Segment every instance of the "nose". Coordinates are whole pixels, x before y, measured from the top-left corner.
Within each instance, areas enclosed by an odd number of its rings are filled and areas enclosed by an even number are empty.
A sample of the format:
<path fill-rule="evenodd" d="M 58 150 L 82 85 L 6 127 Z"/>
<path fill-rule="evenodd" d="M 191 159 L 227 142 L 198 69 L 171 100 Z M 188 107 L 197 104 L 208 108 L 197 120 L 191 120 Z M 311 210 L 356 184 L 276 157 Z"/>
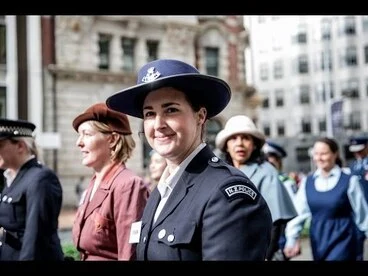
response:
<path fill-rule="evenodd" d="M 158 115 L 155 117 L 154 128 L 155 129 L 159 129 L 164 127 L 165 125 L 165 121 L 163 117 L 164 116 Z"/>
<path fill-rule="evenodd" d="M 82 135 L 79 135 L 76 141 L 76 146 L 79 147 L 82 145 Z"/>

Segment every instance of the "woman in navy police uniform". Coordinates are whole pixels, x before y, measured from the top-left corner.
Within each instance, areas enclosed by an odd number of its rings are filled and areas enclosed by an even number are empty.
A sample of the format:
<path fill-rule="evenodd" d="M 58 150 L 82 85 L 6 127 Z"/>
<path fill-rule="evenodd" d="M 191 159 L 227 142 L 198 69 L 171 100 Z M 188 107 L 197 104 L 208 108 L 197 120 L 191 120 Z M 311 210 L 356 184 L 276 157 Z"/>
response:
<path fill-rule="evenodd" d="M 64 260 L 63 254 L 58 233 L 58 219 L 62 202 L 62 189 L 59 181 L 54 172 L 38 162 L 37 157 L 37 150 L 33 134 L 35 125 L 27 121 L 0 119 L 0 168 L 5 170 L 4 174 L 6 181 L 0 197 L 0 260 L 16 261 L 21 260 Z"/>
<path fill-rule="evenodd" d="M 167 160 L 167 166 L 157 186 L 150 196 L 143 214 L 142 221 L 136 224 L 137 260 L 264 260 L 269 243 L 272 224 L 271 213 L 264 199 L 252 182 L 241 172 L 217 158 L 203 139 L 204 128 L 206 120 L 219 114 L 227 105 L 231 96 L 230 87 L 222 80 L 214 77 L 201 74 L 193 66 L 177 60 L 164 59 L 151 62 L 143 66 L 138 73 L 138 85 L 123 90 L 107 99 L 107 105 L 111 108 L 135 117 L 142 118 L 144 123 L 144 133 L 151 147 Z"/>

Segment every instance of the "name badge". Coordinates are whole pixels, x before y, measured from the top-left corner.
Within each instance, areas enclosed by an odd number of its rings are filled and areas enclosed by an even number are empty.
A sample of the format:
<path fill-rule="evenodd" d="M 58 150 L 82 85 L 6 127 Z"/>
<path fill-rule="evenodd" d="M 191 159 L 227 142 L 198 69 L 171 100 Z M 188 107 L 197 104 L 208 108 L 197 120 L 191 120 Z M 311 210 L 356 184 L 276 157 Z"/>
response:
<path fill-rule="evenodd" d="M 130 232 L 129 243 L 139 243 L 141 233 L 141 229 L 142 221 L 140 221 L 132 223 Z"/>

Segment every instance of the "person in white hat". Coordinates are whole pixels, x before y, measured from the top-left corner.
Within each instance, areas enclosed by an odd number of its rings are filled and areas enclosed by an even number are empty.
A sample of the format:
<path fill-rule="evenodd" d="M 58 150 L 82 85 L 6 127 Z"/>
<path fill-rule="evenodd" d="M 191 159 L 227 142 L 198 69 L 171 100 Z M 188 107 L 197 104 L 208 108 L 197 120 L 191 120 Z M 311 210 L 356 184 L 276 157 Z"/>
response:
<path fill-rule="evenodd" d="M 253 121 L 248 117 L 244 115 L 237 115 L 230 118 L 226 123 L 224 129 L 219 132 L 216 137 L 216 147 L 224 153 L 224 159 L 230 164 L 242 171 L 256 186 L 265 199 L 271 211 L 273 222 L 272 240 L 267 253 L 267 260 L 272 260 L 274 256 L 275 252 L 279 250 L 279 241 L 282 229 L 286 223 L 297 215 L 292 201 L 288 193 L 278 176 L 278 172 L 265 158 L 262 152 L 262 148 L 265 142 L 266 138 L 262 132 L 258 130 Z"/>

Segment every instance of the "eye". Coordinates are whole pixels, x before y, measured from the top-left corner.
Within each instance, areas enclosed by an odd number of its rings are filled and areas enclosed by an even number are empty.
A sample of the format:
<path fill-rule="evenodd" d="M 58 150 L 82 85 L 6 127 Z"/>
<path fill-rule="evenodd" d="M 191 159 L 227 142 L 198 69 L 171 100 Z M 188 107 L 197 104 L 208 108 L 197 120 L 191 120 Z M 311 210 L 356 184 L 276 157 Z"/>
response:
<path fill-rule="evenodd" d="M 178 111 L 178 109 L 173 107 L 170 107 L 166 109 L 166 113 L 174 113 Z"/>
<path fill-rule="evenodd" d="M 154 116 L 155 113 L 152 111 L 148 111 L 144 113 L 144 118 L 149 118 L 153 116 Z"/>

